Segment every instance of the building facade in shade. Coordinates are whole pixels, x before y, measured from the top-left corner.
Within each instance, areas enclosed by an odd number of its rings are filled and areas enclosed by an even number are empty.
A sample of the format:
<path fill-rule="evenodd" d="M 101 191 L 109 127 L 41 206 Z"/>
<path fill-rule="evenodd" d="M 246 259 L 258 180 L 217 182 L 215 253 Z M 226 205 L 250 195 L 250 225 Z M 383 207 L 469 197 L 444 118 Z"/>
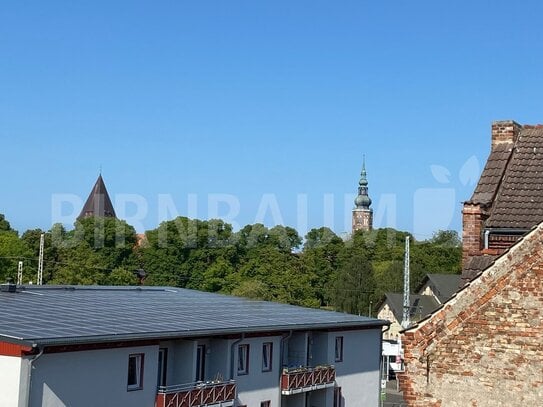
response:
<path fill-rule="evenodd" d="M 353 233 L 358 230 L 368 231 L 373 229 L 373 211 L 370 207 L 372 202 L 368 194 L 368 186 L 367 175 L 365 165 L 365 157 L 364 159 L 361 173 L 361 177 L 359 181 L 358 194 L 354 202 L 355 206 L 352 212 L 352 231 Z"/>
<path fill-rule="evenodd" d="M 381 332 L 387 321 L 352 315 L 175 288 L 144 287 L 22 286 L 8 284 L 1 287 L 0 302 L 3 317 L 0 321 L 0 406 L 76 406 L 81 407 L 110 406 L 157 407 L 236 406 L 291 406 L 302 407 L 379 406 Z"/>

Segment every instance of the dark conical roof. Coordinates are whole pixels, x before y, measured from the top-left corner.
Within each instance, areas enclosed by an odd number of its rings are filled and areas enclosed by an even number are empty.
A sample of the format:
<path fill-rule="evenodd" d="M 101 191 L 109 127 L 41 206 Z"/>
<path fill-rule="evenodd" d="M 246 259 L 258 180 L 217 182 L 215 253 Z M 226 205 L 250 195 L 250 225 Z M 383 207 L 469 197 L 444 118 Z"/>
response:
<path fill-rule="evenodd" d="M 115 211 L 101 175 L 100 174 L 77 219 L 80 219 L 88 217 L 116 217 Z"/>

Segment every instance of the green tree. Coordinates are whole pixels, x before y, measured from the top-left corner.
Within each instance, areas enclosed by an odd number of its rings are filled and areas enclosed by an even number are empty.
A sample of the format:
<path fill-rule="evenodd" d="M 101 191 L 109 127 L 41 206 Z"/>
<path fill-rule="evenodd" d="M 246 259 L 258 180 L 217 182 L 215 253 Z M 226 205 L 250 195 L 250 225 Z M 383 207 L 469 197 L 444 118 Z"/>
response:
<path fill-rule="evenodd" d="M 373 267 L 371 261 L 363 254 L 359 252 L 352 255 L 346 258 L 337 273 L 334 286 L 334 304 L 336 309 L 353 314 L 363 315 L 367 315 L 370 304 L 374 299 L 375 283 L 373 273 Z"/>
<path fill-rule="evenodd" d="M 125 268 L 119 267 L 113 270 L 105 276 L 104 283 L 108 285 L 120 286 L 127 285 L 137 285 L 138 281 L 133 271 L 134 270 L 129 270 Z"/>
<path fill-rule="evenodd" d="M 13 231 L 9 222 L 5 219 L 5 215 L 4 214 L 0 214 L 0 232 Z"/>
<path fill-rule="evenodd" d="M 59 253 L 59 260 L 57 264 L 52 278 L 50 282 L 52 284 L 87 285 L 105 284 L 108 269 L 105 260 L 85 242 L 83 242 L 75 247 L 60 248 Z"/>
<path fill-rule="evenodd" d="M 305 238 L 304 250 L 301 255 L 304 265 L 311 274 L 315 275 L 311 285 L 320 306 L 328 306 L 331 298 L 331 281 L 339 265 L 339 256 L 344 247 L 344 241 L 328 228 L 323 227 L 316 229 L 311 229 L 307 234 Z"/>
<path fill-rule="evenodd" d="M 26 270 L 33 266 L 31 259 L 31 252 L 24 242 L 20 240 L 15 231 L 2 231 L 0 234 L 0 281 L 5 282 L 8 278 L 15 282 L 17 277 L 17 272 L 18 262 L 22 260 Z M 28 274 L 24 277 L 28 279 Z"/>
<path fill-rule="evenodd" d="M 434 233 L 432 237 L 429 241 L 429 243 L 443 247 L 454 248 L 460 248 L 462 243 L 457 231 L 451 230 L 439 230 Z"/>

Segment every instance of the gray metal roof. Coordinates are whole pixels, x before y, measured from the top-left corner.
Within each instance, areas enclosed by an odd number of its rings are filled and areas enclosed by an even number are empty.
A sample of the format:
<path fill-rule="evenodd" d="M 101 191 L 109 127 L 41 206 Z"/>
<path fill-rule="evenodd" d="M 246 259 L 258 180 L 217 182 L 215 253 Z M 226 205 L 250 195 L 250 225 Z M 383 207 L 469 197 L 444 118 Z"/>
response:
<path fill-rule="evenodd" d="M 413 321 L 418 321 L 436 309 L 439 305 L 439 304 L 432 295 L 420 295 L 410 294 L 410 319 Z M 388 304 L 398 322 L 402 321 L 403 315 L 403 294 L 397 293 L 385 293 L 385 300 L 383 304 Z"/>
<path fill-rule="evenodd" d="M 263 332 L 306 329 L 354 328 L 380 327 L 389 323 L 387 321 L 341 313 L 261 301 L 255 301 L 236 297 L 178 288 L 160 287 L 48 286 L 22 286 L 16 293 L 0 292 L 0 340 L 42 345 L 145 339 L 174 338 L 256 332 Z"/>

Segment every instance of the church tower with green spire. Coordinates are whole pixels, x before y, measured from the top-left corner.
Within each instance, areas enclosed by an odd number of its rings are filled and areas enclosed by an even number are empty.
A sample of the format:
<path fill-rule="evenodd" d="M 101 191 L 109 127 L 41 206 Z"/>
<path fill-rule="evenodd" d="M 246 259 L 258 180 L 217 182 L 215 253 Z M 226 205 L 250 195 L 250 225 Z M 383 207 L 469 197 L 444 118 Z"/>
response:
<path fill-rule="evenodd" d="M 352 231 L 353 233 L 358 230 L 363 230 L 367 231 L 372 230 L 373 224 L 373 211 L 370 207 L 372 202 L 368 194 L 368 186 L 367 175 L 365 167 L 365 158 L 364 156 L 360 182 L 359 180 L 358 194 L 354 202 L 355 206 L 352 212 Z"/>

